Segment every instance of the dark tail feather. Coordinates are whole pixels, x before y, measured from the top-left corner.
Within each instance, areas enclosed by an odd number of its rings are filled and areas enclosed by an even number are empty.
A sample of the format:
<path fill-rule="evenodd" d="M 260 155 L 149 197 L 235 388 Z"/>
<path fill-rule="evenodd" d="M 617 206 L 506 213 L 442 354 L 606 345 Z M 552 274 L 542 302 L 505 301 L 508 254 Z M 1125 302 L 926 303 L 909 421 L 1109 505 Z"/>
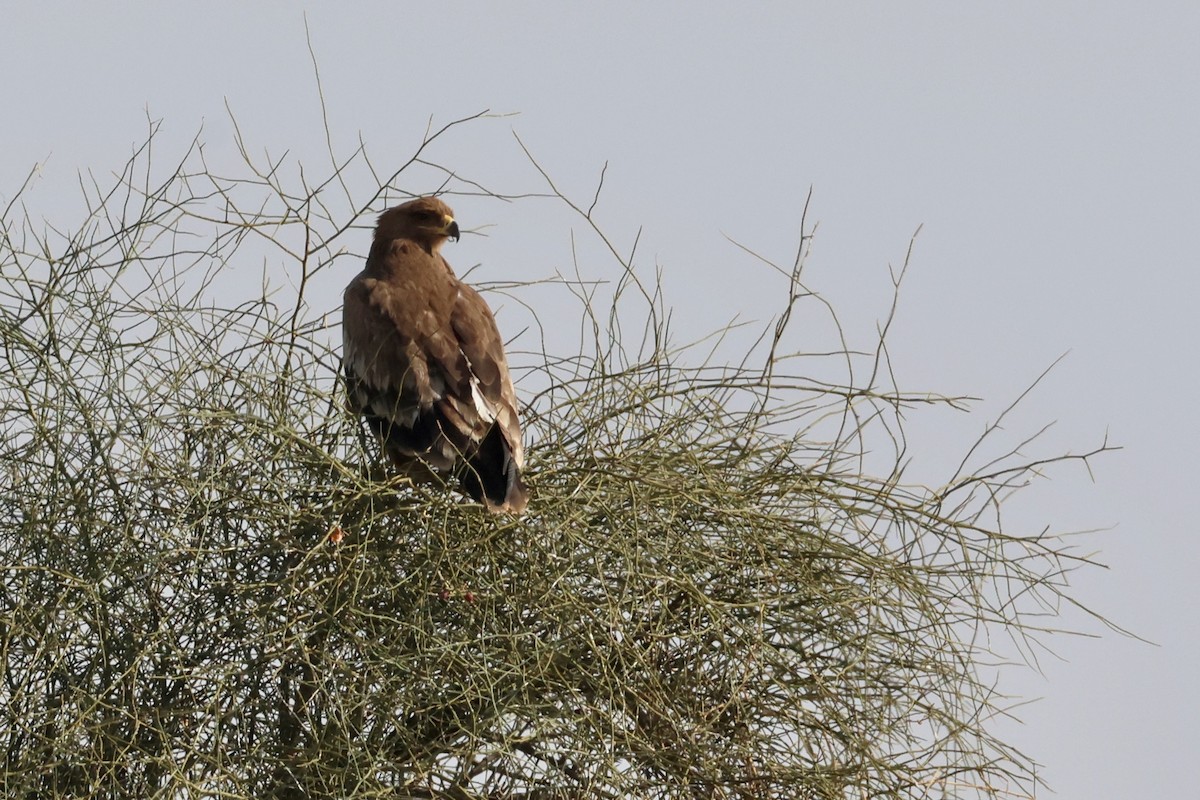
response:
<path fill-rule="evenodd" d="M 484 504 L 493 512 L 505 511 L 518 514 L 524 510 L 528 501 L 527 488 L 521 480 L 519 469 L 513 461 L 510 448 L 499 425 L 494 423 L 475 452 L 460 473 L 459 479 L 465 491 L 475 500 Z"/>

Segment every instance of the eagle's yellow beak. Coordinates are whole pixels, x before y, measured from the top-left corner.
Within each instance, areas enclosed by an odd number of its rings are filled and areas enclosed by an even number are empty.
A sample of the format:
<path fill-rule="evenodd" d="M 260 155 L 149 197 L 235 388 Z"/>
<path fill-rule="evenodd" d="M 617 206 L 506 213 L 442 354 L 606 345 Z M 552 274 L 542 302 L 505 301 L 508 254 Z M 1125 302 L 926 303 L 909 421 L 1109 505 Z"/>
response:
<path fill-rule="evenodd" d="M 443 216 L 443 231 L 446 236 L 452 238 L 457 242 L 460 238 L 460 230 L 458 224 L 454 218 L 448 215 Z"/>

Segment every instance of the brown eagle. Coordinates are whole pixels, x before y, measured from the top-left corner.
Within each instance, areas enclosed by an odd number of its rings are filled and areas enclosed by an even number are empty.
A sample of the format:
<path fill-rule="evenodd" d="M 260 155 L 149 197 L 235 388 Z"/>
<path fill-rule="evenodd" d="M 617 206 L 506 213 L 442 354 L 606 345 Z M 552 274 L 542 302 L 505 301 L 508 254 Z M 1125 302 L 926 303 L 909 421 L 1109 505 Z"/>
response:
<path fill-rule="evenodd" d="M 343 312 L 344 364 L 350 407 L 366 419 L 390 459 L 413 479 L 429 478 L 430 473 L 457 479 L 466 493 L 493 512 L 521 513 L 529 498 L 521 477 L 523 450 L 515 394 L 498 329 L 489 307 L 474 289 L 459 281 L 439 250 L 448 238 L 459 239 L 459 227 L 450 208 L 438 198 L 424 196 L 385 211 L 378 220 L 365 268 L 345 290 Z"/>

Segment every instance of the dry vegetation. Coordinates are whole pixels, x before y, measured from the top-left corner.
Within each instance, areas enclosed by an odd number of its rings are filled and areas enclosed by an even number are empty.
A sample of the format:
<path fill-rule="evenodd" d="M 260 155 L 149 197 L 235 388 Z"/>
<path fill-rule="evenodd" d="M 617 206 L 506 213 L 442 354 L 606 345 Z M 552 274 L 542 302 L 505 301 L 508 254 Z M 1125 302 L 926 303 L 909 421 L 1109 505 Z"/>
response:
<path fill-rule="evenodd" d="M 606 244 L 581 202 L 576 232 L 607 251 L 607 285 L 562 278 L 558 289 L 578 299 L 583 346 L 568 354 L 549 336 L 544 351 L 517 353 L 530 447 L 531 515 L 497 519 L 453 495 L 383 477 L 372 444 L 342 407 L 334 295 L 309 296 L 315 282 L 341 285 L 357 270 L 374 212 L 412 192 L 430 191 L 427 145 L 446 131 L 430 135 L 410 162 L 380 176 L 359 149 L 315 185 L 285 163 L 247 161 L 236 177 L 216 175 L 197 146 L 163 174 L 149 140 L 115 179 L 87 184 L 88 218 L 60 232 L 34 223 L 14 199 L 0 230 L 0 471 L 0 790 L 6 797 L 141 798 L 385 797 L 446 798 L 922 798 L 1027 796 L 1036 788 L 1030 761 L 991 735 L 1001 700 L 992 687 L 986 635 L 1023 636 L 1059 604 L 1073 557 L 1059 538 L 1002 531 L 996 509 L 1008 492 L 1060 458 L 1027 463 L 1013 455 L 929 488 L 905 482 L 901 411 L 915 404 L 954 406 L 952 399 L 903 395 L 890 384 L 884 348 L 799 360 L 781 352 L 789 311 L 801 298 L 802 245 L 779 322 L 740 364 L 714 363 L 670 343 L 665 304 L 652 280 Z M 460 180 L 447 189 L 493 197 Z"/>

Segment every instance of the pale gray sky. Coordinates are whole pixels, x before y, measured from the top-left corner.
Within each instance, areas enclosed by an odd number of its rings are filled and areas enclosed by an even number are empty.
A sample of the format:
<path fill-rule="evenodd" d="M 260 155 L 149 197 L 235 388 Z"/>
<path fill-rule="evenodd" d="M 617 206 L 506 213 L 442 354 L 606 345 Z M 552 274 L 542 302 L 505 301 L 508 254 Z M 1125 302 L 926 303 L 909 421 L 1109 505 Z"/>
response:
<path fill-rule="evenodd" d="M 20 3 L 0 2 L 1 201 L 6 201 L 34 163 L 45 163 L 30 209 L 63 226 L 74 221 L 76 169 L 115 170 L 145 134 L 147 114 L 164 120 L 164 148 L 181 147 L 203 125 L 214 161 L 232 158 L 226 101 L 253 144 L 324 164 L 324 137 L 305 34 L 305 4 L 336 145 L 351 149 L 360 133 L 376 162 L 390 165 L 409 152 L 431 116 L 438 123 L 486 109 L 520 115 L 482 123 L 438 151 L 439 160 L 492 185 L 530 189 L 539 186 L 510 133 L 516 130 L 568 192 L 588 197 L 606 160 L 609 167 L 600 216 L 606 230 L 627 242 L 644 225 L 641 252 L 662 266 L 682 330 L 699 333 L 735 315 L 765 318 L 781 287 L 770 271 L 754 269 L 723 233 L 785 263 L 790 260 L 805 194 L 813 186 L 812 218 L 821 222 L 807 278 L 864 332 L 887 310 L 888 265 L 902 262 L 912 231 L 923 224 L 891 346 L 904 386 L 983 396 L 977 413 L 949 427 L 913 422 L 924 448 L 960 448 L 1058 355 L 1071 351 L 1010 424 L 1012 441 L 1055 419 L 1045 450 L 1091 447 L 1107 434 L 1126 449 L 1095 463 L 1095 485 L 1079 470 L 1061 470 L 1014 505 L 1014 520 L 1029 527 L 1111 528 L 1084 543 L 1112 568 L 1078 573 L 1077 597 L 1160 647 L 1106 633 L 1100 639 L 1062 638 L 1040 674 L 1012 670 L 1003 689 L 1042 700 L 1023 709 L 1008 738 L 1045 764 L 1044 776 L 1063 798 L 1194 797 L 1200 696 L 1194 675 L 1200 655 L 1200 545 L 1187 506 L 1197 480 L 1200 265 L 1200 5 L 1193 3 L 820 4 L 778 2 L 699 12 L 692 3 L 453 3 Z M 561 266 L 564 241 L 544 241 L 531 204 L 455 203 L 463 224 L 494 223 L 490 238 L 464 240 L 458 264 L 480 262 L 487 279 L 533 279 Z M 1067 624 L 1102 633 L 1080 614 L 1067 614 Z"/>

